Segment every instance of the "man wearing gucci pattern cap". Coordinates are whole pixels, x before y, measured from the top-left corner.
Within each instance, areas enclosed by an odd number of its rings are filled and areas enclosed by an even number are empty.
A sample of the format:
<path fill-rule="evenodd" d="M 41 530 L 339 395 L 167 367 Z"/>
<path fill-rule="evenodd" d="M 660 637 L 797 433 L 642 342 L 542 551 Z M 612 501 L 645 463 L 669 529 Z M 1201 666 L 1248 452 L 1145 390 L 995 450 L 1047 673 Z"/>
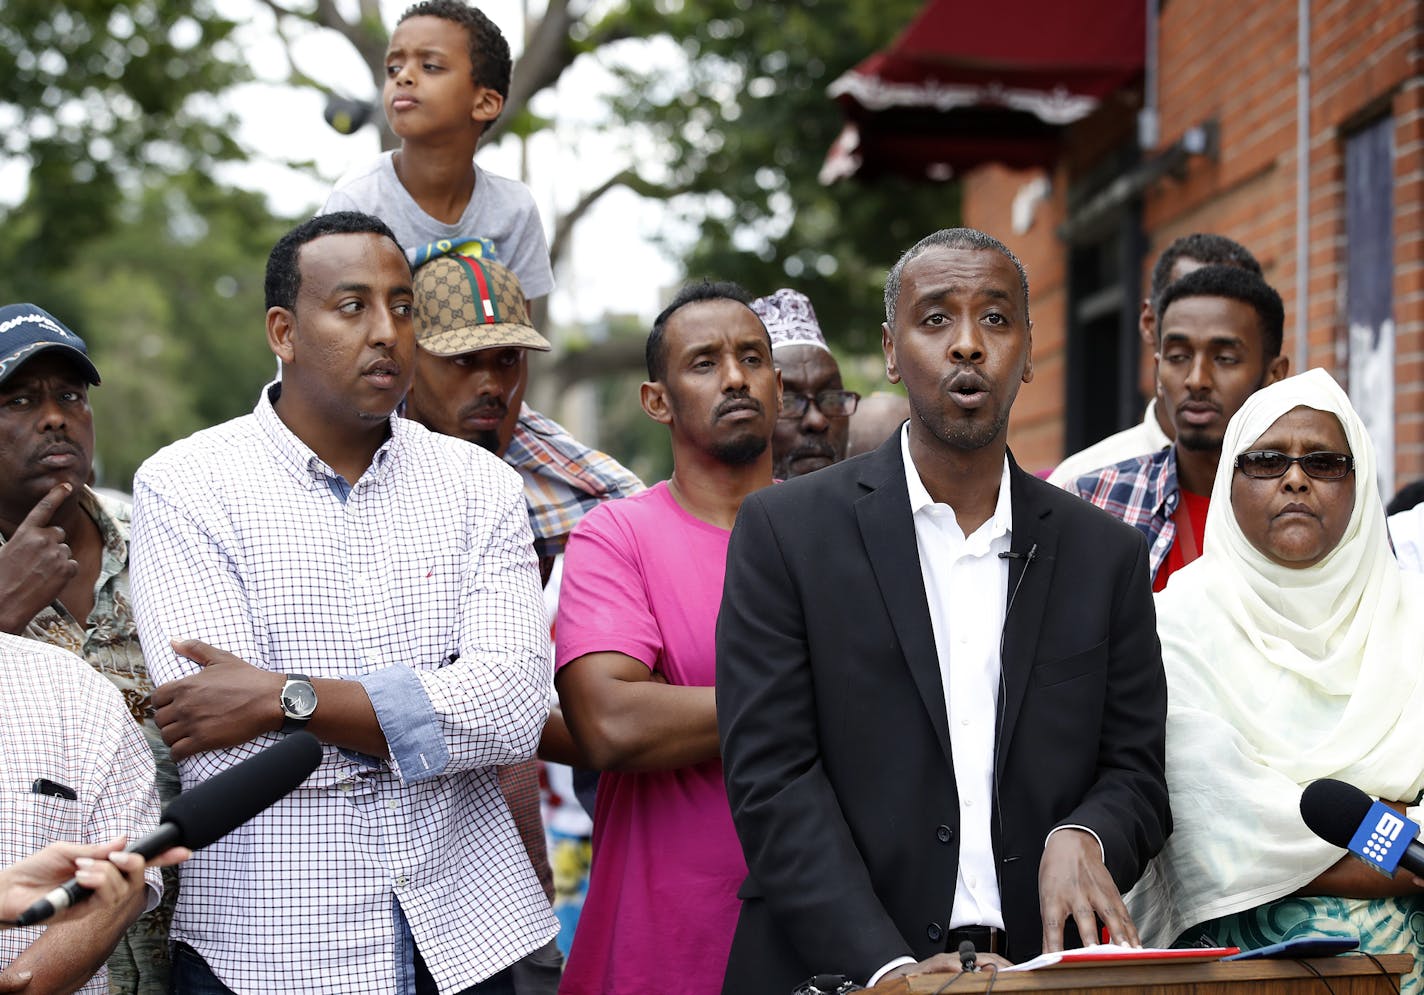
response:
<path fill-rule="evenodd" d="M 415 376 L 406 403 L 406 415 L 434 431 L 475 442 L 504 459 L 523 476 L 535 542 L 545 580 L 568 535 L 585 511 L 598 503 L 643 489 L 637 477 L 610 457 L 577 442 L 563 428 L 522 402 L 528 381 L 528 350 L 549 351 L 550 343 L 530 324 L 520 283 L 511 270 L 492 259 L 449 255 L 430 260 L 415 272 L 416 350 Z"/>
<path fill-rule="evenodd" d="M 528 351 L 548 351 L 551 344 L 530 325 L 520 283 L 511 270 L 495 260 L 450 254 L 423 263 L 415 273 L 416 357 L 414 380 L 406 402 L 406 415 L 433 431 L 467 440 L 494 452 L 520 473 L 545 584 L 573 526 L 596 504 L 644 489 L 640 480 L 611 457 L 580 444 L 559 425 L 522 402 L 528 379 Z M 554 890 L 539 807 L 538 761 L 501 769 L 501 785 L 534 867 L 551 901 Z M 554 994 L 561 974 L 562 956 L 553 941 L 514 966 L 517 995 Z M 577 761 L 557 706 L 553 707 L 540 754 L 551 760 Z"/>

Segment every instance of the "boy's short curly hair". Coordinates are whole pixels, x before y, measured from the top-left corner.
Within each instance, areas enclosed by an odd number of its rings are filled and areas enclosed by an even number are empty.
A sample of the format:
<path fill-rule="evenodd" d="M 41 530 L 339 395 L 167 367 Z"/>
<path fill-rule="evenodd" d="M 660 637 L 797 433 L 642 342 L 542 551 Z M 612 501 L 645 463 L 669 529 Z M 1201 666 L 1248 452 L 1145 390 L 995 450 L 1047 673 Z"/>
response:
<path fill-rule="evenodd" d="M 466 30 L 474 84 L 495 90 L 504 100 L 508 98 L 512 68 L 512 59 L 509 44 L 497 25 L 482 11 L 459 0 L 421 0 L 406 9 L 396 23 L 402 23 L 412 17 L 427 16 L 445 19 L 460 25 Z"/>

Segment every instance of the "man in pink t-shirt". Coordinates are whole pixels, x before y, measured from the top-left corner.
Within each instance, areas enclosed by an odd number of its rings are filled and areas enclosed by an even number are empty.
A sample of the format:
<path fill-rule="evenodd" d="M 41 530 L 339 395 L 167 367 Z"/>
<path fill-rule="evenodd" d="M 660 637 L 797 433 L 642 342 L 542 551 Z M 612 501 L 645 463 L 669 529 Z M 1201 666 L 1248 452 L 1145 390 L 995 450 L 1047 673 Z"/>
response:
<path fill-rule="evenodd" d="M 735 284 L 703 283 L 686 287 L 656 320 L 646 348 L 650 380 L 640 388 L 644 412 L 669 427 L 674 460 L 672 477 L 647 491 L 592 509 L 573 532 L 567 545 L 557 624 L 557 689 L 570 731 L 592 767 L 603 770 L 595 809 L 591 881 L 562 983 L 560 995 L 710 995 L 719 992 L 739 908 L 736 892 L 747 872 L 723 786 L 714 697 L 715 629 L 730 531 L 744 496 L 772 482 L 770 439 L 780 406 L 781 389 L 766 330 Z"/>

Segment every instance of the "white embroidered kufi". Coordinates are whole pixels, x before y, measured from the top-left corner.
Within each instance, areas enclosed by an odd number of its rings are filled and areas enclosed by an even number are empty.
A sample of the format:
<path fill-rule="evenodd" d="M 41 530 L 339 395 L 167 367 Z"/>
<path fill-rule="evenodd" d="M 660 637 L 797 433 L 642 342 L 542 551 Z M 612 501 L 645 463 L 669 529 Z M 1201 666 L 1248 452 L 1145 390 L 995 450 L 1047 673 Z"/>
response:
<path fill-rule="evenodd" d="M 815 347 L 830 352 L 809 298 L 796 291 L 784 288 L 752 301 L 750 307 L 762 320 L 771 339 L 773 351 L 783 346 L 802 345 Z"/>

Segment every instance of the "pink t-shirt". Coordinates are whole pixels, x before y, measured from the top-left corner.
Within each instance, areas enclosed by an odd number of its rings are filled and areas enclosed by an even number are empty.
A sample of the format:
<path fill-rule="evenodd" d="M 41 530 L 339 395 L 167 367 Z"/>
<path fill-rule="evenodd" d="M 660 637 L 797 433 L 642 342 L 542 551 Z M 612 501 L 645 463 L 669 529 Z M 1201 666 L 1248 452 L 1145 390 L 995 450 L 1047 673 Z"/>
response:
<path fill-rule="evenodd" d="M 631 773 L 605 772 L 599 781 L 594 822 L 591 877 L 559 995 L 715 995 L 720 991 L 739 907 L 736 892 L 747 871 L 732 823 L 719 760 L 673 770 Z M 558 613 L 556 660 L 558 668 L 587 653 L 617 651 L 643 662 L 676 685 L 712 686 L 715 674 L 715 625 L 721 598 L 729 533 L 695 518 L 680 508 L 663 482 L 644 492 L 596 507 L 583 518 L 568 540 Z"/>

